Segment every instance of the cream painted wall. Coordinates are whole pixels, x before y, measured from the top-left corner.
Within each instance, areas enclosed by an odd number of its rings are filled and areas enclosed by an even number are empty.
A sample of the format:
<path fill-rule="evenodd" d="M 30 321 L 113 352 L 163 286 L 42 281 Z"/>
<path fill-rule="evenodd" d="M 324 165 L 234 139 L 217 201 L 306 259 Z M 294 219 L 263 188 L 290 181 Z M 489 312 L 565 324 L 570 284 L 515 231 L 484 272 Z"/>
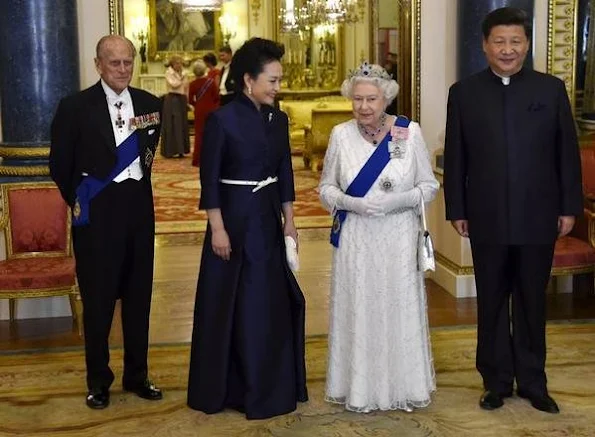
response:
<path fill-rule="evenodd" d="M 108 1 L 104 0 L 100 1 L 96 0 L 77 0 L 77 11 L 79 27 L 79 55 L 80 81 L 82 90 L 93 84 L 99 79 L 94 66 L 95 48 L 97 42 L 101 36 L 109 33 L 109 14 Z"/>
<path fill-rule="evenodd" d="M 456 79 L 456 27 L 457 11 L 456 0 L 421 0 L 421 51 L 420 106 L 421 110 L 420 121 L 426 142 L 431 153 L 438 148 L 443 147 L 442 143 L 439 139 L 445 127 L 448 89 Z"/>

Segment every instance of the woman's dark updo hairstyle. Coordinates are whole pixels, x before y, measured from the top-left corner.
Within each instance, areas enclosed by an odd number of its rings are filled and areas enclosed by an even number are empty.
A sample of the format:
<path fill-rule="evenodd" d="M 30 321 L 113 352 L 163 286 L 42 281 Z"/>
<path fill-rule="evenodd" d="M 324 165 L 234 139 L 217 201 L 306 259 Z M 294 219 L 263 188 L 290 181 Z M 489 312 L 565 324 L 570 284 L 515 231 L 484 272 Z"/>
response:
<path fill-rule="evenodd" d="M 283 46 L 276 42 L 266 39 L 255 37 L 246 41 L 234 54 L 231 62 L 230 71 L 235 84 L 236 92 L 243 92 L 245 87 L 244 76 L 247 73 L 251 78 L 256 79 L 263 70 L 266 64 L 276 61 L 280 61 L 285 51 Z"/>
<path fill-rule="evenodd" d="M 208 67 L 213 67 L 217 65 L 217 59 L 214 53 L 208 53 L 204 55 L 202 59 Z"/>

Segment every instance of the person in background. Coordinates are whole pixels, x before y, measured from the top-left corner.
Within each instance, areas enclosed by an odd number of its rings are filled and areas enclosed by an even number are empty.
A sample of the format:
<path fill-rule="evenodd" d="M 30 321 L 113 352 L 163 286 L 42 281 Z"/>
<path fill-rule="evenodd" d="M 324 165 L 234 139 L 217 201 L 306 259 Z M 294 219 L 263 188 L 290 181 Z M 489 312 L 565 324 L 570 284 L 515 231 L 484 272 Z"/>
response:
<path fill-rule="evenodd" d="M 187 110 L 188 112 L 188 81 L 186 73 L 183 68 L 183 58 L 177 55 L 171 57 L 168 63 L 165 75 L 168 92 L 164 97 L 163 108 L 162 126 L 161 153 L 166 158 L 176 157 L 181 157 L 190 152 L 189 132 Z"/>
<path fill-rule="evenodd" d="M 352 100 L 354 119 L 337 125 L 332 130 L 319 187 L 320 198 L 324 207 L 334 215 L 331 240 L 334 247 L 331 276 L 329 350 L 325 399 L 355 412 L 397 409 L 407 411 L 427 406 L 436 387 L 429 333 L 424 275 L 418 270 L 417 257 L 421 204 L 432 200 L 440 186 L 434 176 L 419 124 L 410 121 L 405 117 L 388 115 L 385 110 L 398 93 L 398 85 L 380 65 L 364 63 L 342 83 L 342 95 Z"/>
<path fill-rule="evenodd" d="M 569 233 L 573 227 L 576 215 L 583 213 L 580 158 L 574 120 L 563 80 L 522 66 L 530 48 L 531 20 L 523 10 L 507 7 L 494 10 L 486 16 L 482 24 L 483 48 L 489 67 L 452 85 L 448 96 L 444 172 L 446 216 L 460 236 L 470 239 L 477 291 L 478 335 L 476 366 L 483 380 L 484 391 L 478 404 L 485 410 L 501 408 L 504 398 L 512 396 L 515 379 L 518 396 L 529 399 L 533 408 L 550 413 L 559 413 L 559 407 L 549 395 L 545 370 L 546 352 L 546 288 L 549 280 L 556 239 Z"/>
<path fill-rule="evenodd" d="M 396 53 L 388 52 L 386 59 L 385 68 L 388 74 L 391 76 L 393 80 L 398 81 L 397 55 Z M 388 105 L 386 112 L 391 115 L 398 115 L 398 108 L 397 97 Z"/>
<path fill-rule="evenodd" d="M 194 108 L 194 147 L 192 155 L 192 165 L 198 167 L 200 162 L 200 154 L 204 128 L 205 122 L 208 115 L 214 110 L 219 107 L 219 94 L 218 89 L 213 78 L 208 76 L 207 72 L 207 68 L 204 62 L 199 60 L 194 65 L 193 69 L 196 79 L 191 82 L 189 86 L 189 94 L 188 98 L 189 102 Z"/>
<path fill-rule="evenodd" d="M 201 190 L 200 208 L 206 210 L 208 218 L 197 287 L 188 389 L 188 406 L 207 413 L 216 413 L 228 407 L 244 413 L 248 419 L 262 419 L 295 411 L 297 402 L 307 400 L 305 365 L 305 300 L 286 258 L 285 237 L 298 241 L 293 214 L 294 184 L 288 133 L 288 117 L 273 106 L 282 78 L 281 58 L 285 52 L 275 41 L 252 37 L 239 49 L 233 59 L 231 69 L 236 87 L 236 99 L 210 114 L 205 127 L 201 157 Z"/>
<path fill-rule="evenodd" d="M 202 59 L 208 69 L 207 73 L 208 77 L 213 79 L 218 89 L 220 84 L 221 75 L 221 71 L 217 67 L 217 58 L 214 53 L 207 53 Z"/>
<path fill-rule="evenodd" d="M 220 92 L 220 97 L 221 105 L 225 105 L 234 99 L 235 95 L 235 91 L 234 74 L 230 72 L 232 57 L 233 57 L 231 48 L 228 46 L 222 46 L 219 51 L 219 59 L 222 65 L 221 68 L 221 77 L 219 86 Z"/>
<path fill-rule="evenodd" d="M 110 387 L 114 380 L 114 374 L 109 365 L 110 355 L 108 342 L 116 301 L 120 298 L 124 349 L 123 388 L 145 399 L 160 400 L 163 394 L 148 378 L 149 318 L 153 283 L 154 225 L 153 197 L 150 177 L 153 160 L 159 137 L 161 104 L 158 98 L 142 90 L 130 87 L 133 71 L 135 49 L 131 41 L 117 34 L 101 37 L 97 44 L 95 66 L 101 78 L 95 85 L 61 100 L 51 125 L 51 144 L 49 161 L 50 175 L 59 188 L 65 201 L 72 208 L 72 231 L 77 277 L 84 309 L 83 313 L 88 407 L 94 409 L 106 408 L 110 402 Z"/>

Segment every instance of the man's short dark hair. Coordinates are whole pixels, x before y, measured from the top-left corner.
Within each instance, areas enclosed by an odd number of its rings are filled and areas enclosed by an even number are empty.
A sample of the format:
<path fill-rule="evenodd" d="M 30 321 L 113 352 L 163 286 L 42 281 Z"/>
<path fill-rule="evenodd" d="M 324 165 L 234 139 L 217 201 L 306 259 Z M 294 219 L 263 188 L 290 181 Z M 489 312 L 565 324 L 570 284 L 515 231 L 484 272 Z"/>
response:
<path fill-rule="evenodd" d="M 527 39 L 531 39 L 532 29 L 532 25 L 528 14 L 522 9 L 510 7 L 502 7 L 504 8 L 495 9 L 486 16 L 482 24 L 482 32 L 485 40 L 487 40 L 493 27 L 501 25 L 509 26 L 512 25 L 518 25 L 523 26 Z"/>
<path fill-rule="evenodd" d="M 219 52 L 224 52 L 230 55 L 232 55 L 232 50 L 230 46 L 226 45 L 219 48 Z"/>

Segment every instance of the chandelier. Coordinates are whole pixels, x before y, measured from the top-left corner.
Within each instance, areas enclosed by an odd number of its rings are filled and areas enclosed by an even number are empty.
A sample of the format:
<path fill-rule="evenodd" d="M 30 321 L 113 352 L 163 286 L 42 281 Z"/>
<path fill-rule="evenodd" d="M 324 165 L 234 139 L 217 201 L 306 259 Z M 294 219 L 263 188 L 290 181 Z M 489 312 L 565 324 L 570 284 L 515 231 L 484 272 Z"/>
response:
<path fill-rule="evenodd" d="M 322 25 L 333 25 L 341 23 L 350 24 L 356 23 L 363 18 L 365 7 L 365 0 L 306 0 L 302 5 L 298 6 L 294 5 L 294 0 L 285 0 L 285 6 L 280 8 L 280 15 L 279 17 L 283 31 L 287 32 L 308 30 L 314 27 Z"/>
<path fill-rule="evenodd" d="M 222 6 L 223 0 L 169 0 L 170 3 L 176 4 L 181 6 L 183 12 L 209 11 L 221 10 Z"/>

